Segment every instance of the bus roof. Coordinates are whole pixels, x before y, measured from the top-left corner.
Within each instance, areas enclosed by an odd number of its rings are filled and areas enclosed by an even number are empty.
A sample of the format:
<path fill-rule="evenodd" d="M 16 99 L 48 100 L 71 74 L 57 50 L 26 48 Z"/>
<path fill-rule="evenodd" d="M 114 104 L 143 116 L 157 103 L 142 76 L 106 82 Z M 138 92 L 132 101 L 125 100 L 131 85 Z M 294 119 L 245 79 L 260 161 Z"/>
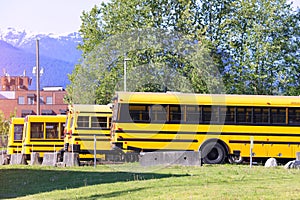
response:
<path fill-rule="evenodd" d="M 175 93 L 169 92 L 165 93 L 145 92 L 117 92 L 116 95 L 117 101 L 120 103 L 129 103 L 152 104 L 172 104 L 195 105 L 215 105 L 238 106 L 274 106 L 280 107 L 284 106 L 295 107 L 300 107 L 300 96 L 282 96 L 260 95 L 239 95 L 217 94 L 203 94 L 181 93 Z"/>
<path fill-rule="evenodd" d="M 68 105 L 70 106 L 68 107 L 70 111 L 75 112 L 106 112 L 104 113 L 108 112 L 112 112 L 111 107 L 111 105 L 105 105 L 83 104 L 76 104 L 72 105 Z"/>
<path fill-rule="evenodd" d="M 65 115 L 27 115 L 25 118 L 25 122 L 31 121 L 32 122 L 65 122 L 67 116 Z"/>
<path fill-rule="evenodd" d="M 11 120 L 11 124 L 24 124 L 24 118 L 18 117 L 13 117 Z"/>

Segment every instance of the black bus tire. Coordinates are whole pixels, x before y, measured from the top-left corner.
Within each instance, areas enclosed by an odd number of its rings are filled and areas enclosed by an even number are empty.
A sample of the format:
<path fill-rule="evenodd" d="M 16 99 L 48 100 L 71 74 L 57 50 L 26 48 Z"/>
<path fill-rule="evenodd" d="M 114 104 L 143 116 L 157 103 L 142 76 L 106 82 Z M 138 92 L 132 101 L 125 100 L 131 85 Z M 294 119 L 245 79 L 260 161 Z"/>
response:
<path fill-rule="evenodd" d="M 244 161 L 243 157 L 234 155 L 229 155 L 228 158 L 229 163 L 232 164 L 239 164 L 243 163 L 243 159 Z"/>
<path fill-rule="evenodd" d="M 226 156 L 226 152 L 224 148 L 220 143 L 210 142 L 201 147 L 201 152 L 204 165 L 205 164 L 220 164 L 224 163 Z"/>

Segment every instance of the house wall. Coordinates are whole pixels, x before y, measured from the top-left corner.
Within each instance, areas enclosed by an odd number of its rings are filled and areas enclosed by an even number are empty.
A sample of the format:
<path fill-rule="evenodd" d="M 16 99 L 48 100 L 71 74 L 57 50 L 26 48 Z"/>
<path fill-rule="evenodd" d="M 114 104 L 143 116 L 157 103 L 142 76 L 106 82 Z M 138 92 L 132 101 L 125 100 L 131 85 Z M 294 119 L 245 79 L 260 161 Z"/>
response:
<path fill-rule="evenodd" d="M 9 118 L 11 113 L 12 113 L 16 112 L 16 116 L 19 117 L 23 117 L 27 114 L 29 114 L 28 111 L 32 111 L 31 115 L 32 114 L 36 114 L 37 112 L 37 101 L 36 91 L 30 90 L 26 91 L 15 91 L 15 98 L 13 99 L 4 99 L 0 98 L 0 110 L 4 113 L 5 117 L 5 118 Z M 40 113 L 43 114 L 43 111 L 52 111 L 54 115 L 57 114 L 63 114 L 67 109 L 67 105 L 63 101 L 64 96 L 66 95 L 66 91 L 40 91 L 40 95 L 41 99 L 43 99 L 40 103 Z M 23 98 L 24 101 L 20 101 L 20 98 Z M 49 100 L 52 99 L 52 104 Z M 47 103 L 47 99 L 48 97 L 48 102 Z"/>
<path fill-rule="evenodd" d="M 16 117 L 24 117 L 29 114 L 37 114 L 37 97 L 36 90 L 28 90 L 28 87 L 31 83 L 31 79 L 27 76 L 10 76 L 6 75 L 1 77 L 0 85 L 0 109 L 4 114 L 5 118 L 8 119 L 11 114 L 16 114 Z M 40 114 L 54 114 L 52 115 L 60 114 L 64 114 L 67 109 L 67 104 L 63 103 L 63 99 L 66 94 L 62 87 L 45 87 L 45 90 L 40 90 L 40 99 L 41 97 L 40 106 Z"/>

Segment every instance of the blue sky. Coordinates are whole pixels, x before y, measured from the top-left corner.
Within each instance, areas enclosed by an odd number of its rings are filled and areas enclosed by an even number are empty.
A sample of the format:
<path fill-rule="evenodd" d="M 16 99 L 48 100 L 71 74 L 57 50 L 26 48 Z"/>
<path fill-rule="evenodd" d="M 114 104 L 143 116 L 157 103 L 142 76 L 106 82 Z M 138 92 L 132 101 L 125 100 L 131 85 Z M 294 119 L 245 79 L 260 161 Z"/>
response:
<path fill-rule="evenodd" d="M 296 7 L 300 7 L 300 0 L 288 0 L 288 2 L 293 2 L 293 7 L 298 8 Z"/>
<path fill-rule="evenodd" d="M 0 29 L 4 28 L 11 27 L 18 29 L 40 33 L 52 33 L 57 34 L 74 32 L 79 30 L 81 23 L 80 17 L 83 10 L 88 11 L 95 5 L 100 5 L 104 0 L 0 0 Z"/>
<path fill-rule="evenodd" d="M 0 29 L 4 28 L 11 27 L 18 29 L 40 33 L 52 33 L 57 34 L 74 32 L 79 30 L 81 23 L 80 17 L 83 10 L 90 11 L 95 4 L 100 5 L 100 3 L 107 0 L 0 0 Z M 295 7 L 300 6 L 300 0 L 288 0 L 294 2 Z"/>

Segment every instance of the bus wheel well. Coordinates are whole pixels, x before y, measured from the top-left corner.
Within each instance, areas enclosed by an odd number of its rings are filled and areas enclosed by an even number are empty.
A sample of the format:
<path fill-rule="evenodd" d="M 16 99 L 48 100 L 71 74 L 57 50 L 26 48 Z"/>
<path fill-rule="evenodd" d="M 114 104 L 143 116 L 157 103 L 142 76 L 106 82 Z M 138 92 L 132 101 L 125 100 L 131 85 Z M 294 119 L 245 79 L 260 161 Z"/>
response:
<path fill-rule="evenodd" d="M 225 150 L 227 155 L 229 154 L 229 149 L 226 143 L 222 140 L 215 138 L 207 140 L 202 144 L 201 143 L 200 149 L 200 151 L 202 147 L 208 143 L 218 143 L 223 146 Z"/>
<path fill-rule="evenodd" d="M 222 164 L 228 156 L 229 149 L 225 142 L 221 140 L 214 138 L 216 139 L 211 139 L 207 140 L 201 145 L 199 150 L 201 151 L 201 158 L 205 164 Z"/>

